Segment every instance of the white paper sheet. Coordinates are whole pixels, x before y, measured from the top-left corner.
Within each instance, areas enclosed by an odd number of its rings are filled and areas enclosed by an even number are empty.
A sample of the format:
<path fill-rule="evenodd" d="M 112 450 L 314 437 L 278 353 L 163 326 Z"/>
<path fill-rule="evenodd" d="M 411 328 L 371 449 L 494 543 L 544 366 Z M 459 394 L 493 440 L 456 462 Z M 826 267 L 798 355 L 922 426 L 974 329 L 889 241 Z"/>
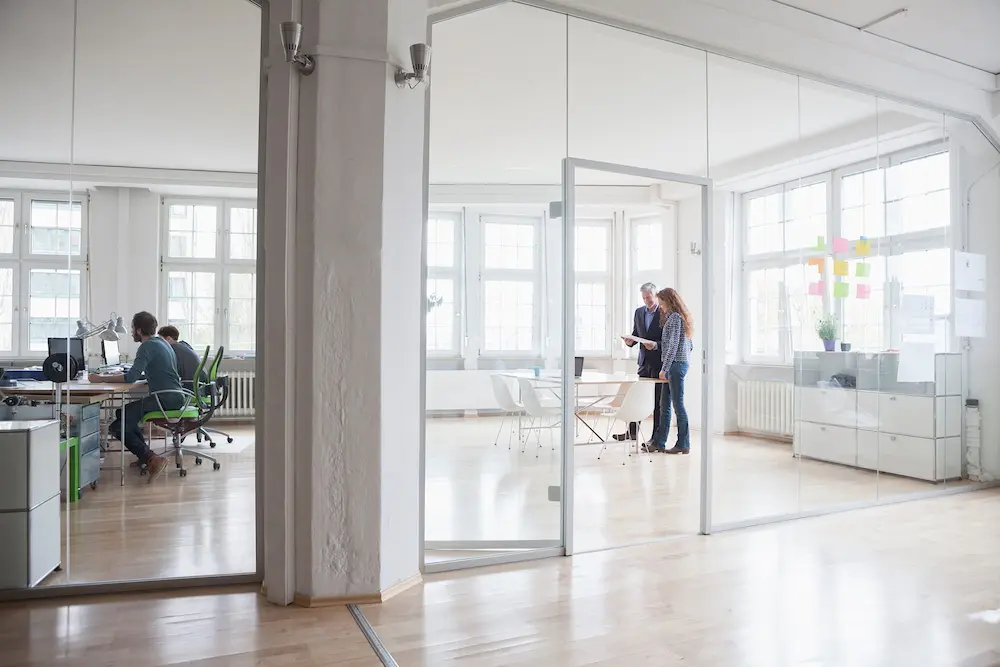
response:
<path fill-rule="evenodd" d="M 903 294 L 902 299 L 902 333 L 927 335 L 935 333 L 933 320 L 934 312 L 934 296 Z"/>
<path fill-rule="evenodd" d="M 914 342 L 904 341 L 901 345 L 898 362 L 897 373 L 897 382 L 933 382 L 935 378 L 935 344 L 931 342 Z"/>
<path fill-rule="evenodd" d="M 981 338 L 986 336 L 986 315 L 985 300 L 955 298 L 955 334 L 960 337 L 976 337 Z"/>
<path fill-rule="evenodd" d="M 956 251 L 955 256 L 955 290 L 986 292 L 986 255 Z"/>
<path fill-rule="evenodd" d="M 654 341 L 630 335 L 627 335 L 623 338 L 642 344 L 656 344 L 656 341 Z"/>

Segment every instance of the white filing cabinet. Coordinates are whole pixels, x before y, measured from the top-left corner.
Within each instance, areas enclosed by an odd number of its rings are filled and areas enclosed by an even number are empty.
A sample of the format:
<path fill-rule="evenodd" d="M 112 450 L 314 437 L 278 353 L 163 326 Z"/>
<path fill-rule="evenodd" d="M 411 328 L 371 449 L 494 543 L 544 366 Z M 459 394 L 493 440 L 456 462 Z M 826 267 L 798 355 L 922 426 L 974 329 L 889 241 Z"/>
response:
<path fill-rule="evenodd" d="M 957 354 L 935 354 L 935 377 L 933 382 L 900 383 L 895 380 L 898 355 L 891 353 L 869 355 L 858 353 L 796 353 L 796 367 L 794 452 L 800 456 L 931 481 L 961 478 L 962 474 L 962 436 L 961 356 Z M 855 387 L 837 387 L 833 376 L 854 378 Z"/>
<path fill-rule="evenodd" d="M 58 422 L 54 420 L 34 421 L 0 421 L 0 589 L 34 587 L 61 564 L 59 511 L 60 507 L 60 447 Z"/>

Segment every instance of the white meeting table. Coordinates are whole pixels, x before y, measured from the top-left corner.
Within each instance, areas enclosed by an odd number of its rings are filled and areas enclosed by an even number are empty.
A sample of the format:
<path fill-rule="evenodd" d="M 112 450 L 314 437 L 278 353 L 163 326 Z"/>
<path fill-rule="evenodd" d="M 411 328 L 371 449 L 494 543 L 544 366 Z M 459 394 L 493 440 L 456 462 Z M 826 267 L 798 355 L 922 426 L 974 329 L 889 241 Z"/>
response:
<path fill-rule="evenodd" d="M 593 401 L 581 407 L 579 391 L 582 386 L 616 385 L 620 386 L 637 382 L 663 383 L 667 381 L 656 378 L 645 378 L 636 374 L 614 373 L 605 373 L 585 370 L 580 376 L 574 378 L 575 393 L 574 412 L 576 419 L 588 429 L 602 444 L 606 440 L 583 418 L 582 413 L 589 410 L 608 396 L 602 395 L 593 395 Z M 520 369 L 516 370 L 497 372 L 500 376 L 515 379 L 526 379 L 536 383 L 555 394 L 557 398 L 561 398 L 556 390 L 562 380 L 561 371 L 542 371 L 537 377 L 532 370 Z"/>

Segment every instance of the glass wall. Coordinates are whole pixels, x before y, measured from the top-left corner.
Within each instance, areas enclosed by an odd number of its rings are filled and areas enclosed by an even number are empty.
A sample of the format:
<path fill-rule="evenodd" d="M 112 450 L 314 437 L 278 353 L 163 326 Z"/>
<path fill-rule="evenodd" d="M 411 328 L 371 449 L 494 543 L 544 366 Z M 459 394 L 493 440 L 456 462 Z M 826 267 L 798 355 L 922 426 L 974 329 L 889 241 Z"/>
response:
<path fill-rule="evenodd" d="M 993 478 L 1000 456 L 988 442 L 969 447 L 967 398 L 989 399 L 1000 387 L 971 361 L 990 361 L 994 352 L 975 339 L 992 320 L 985 293 L 962 289 L 962 277 L 984 260 L 955 252 L 988 253 L 994 234 L 985 221 L 997 210 L 996 150 L 973 125 L 907 105 L 515 2 L 434 24 L 435 70 L 431 102 L 428 300 L 427 535 L 448 536 L 440 518 L 464 514 L 462 532 L 474 536 L 497 530 L 498 507 L 516 507 L 514 526 L 536 512 L 522 484 L 533 474 L 520 457 L 490 459 L 505 437 L 513 445 L 526 439 L 499 428 L 505 409 L 489 388 L 490 373 L 540 366 L 556 319 L 560 263 L 552 259 L 540 270 L 518 264 L 498 273 L 485 265 L 484 225 L 502 222 L 545 225 L 559 219 L 550 204 L 559 200 L 560 161 L 565 156 L 712 178 L 711 247 L 700 247 L 701 220 L 684 216 L 686 195 L 667 187 L 646 188 L 614 173 L 582 173 L 577 189 L 573 338 L 585 372 L 628 375 L 637 371 L 637 353 L 619 338 L 631 332 L 643 282 L 676 288 L 688 302 L 696 323 L 710 317 L 717 325 L 708 337 L 695 337 L 693 355 L 706 357 L 712 405 L 701 406 L 701 373 L 692 373 L 685 388 L 689 414 L 709 408 L 712 420 L 692 427 L 711 430 L 712 522 L 717 528 L 919 494 Z M 575 434 L 572 520 L 594 548 L 692 533 L 699 527 L 689 508 L 702 506 L 699 465 L 694 457 L 656 457 L 646 470 L 597 457 L 603 432 Z M 491 315 L 503 301 L 486 294 L 485 281 L 502 278 L 534 284 L 530 309 L 512 295 L 501 316 Z M 458 455 L 442 450 L 445 429 L 483 429 L 481 440 Z M 511 231 L 510 244 L 526 260 L 539 251 Z M 712 276 L 713 295 L 700 294 L 702 267 Z M 511 350 L 497 350 L 503 322 L 510 330 Z M 663 523 L 649 523 L 647 508 L 658 508 Z M 540 478 L 532 494 L 553 493 Z M 484 483 L 494 475 L 509 485 Z"/>
<path fill-rule="evenodd" d="M 4 368 L 0 428 L 4 494 L 0 506 L 0 590 L 67 586 L 255 573 L 257 552 L 254 420 L 257 231 L 256 188 L 261 10 L 241 0 L 228 0 L 209 10 L 148 1 L 139 9 L 124 1 L 62 0 L 47 3 L 1 3 L 0 14 L 0 85 L 18 92 L 18 103 L 0 109 L 0 159 L 10 166 L 0 180 L 0 354 Z M 216 46 L 231 56 L 226 73 L 204 68 L 189 25 L 201 25 L 220 37 Z M 132 368 L 157 350 L 168 355 L 142 372 Z M 106 39 L 109 22 L 121 30 L 115 41 Z"/>

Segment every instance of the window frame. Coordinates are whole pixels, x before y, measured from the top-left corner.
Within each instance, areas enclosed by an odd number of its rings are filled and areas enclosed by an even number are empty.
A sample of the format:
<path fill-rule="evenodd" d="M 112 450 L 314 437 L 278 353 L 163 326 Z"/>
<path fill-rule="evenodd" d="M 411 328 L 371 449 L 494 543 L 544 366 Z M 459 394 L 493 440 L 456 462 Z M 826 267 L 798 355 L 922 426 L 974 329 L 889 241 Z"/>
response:
<path fill-rule="evenodd" d="M 576 267 L 576 259 L 574 255 L 574 303 L 579 308 L 578 290 L 581 284 L 599 284 L 604 286 L 605 302 L 605 339 L 603 347 L 591 349 L 589 348 L 575 347 L 575 353 L 580 356 L 610 356 L 613 337 L 614 290 L 613 277 L 615 248 L 616 212 L 589 209 L 583 211 L 583 215 L 576 218 L 576 228 L 574 232 L 574 245 L 579 238 L 578 230 L 583 227 L 604 228 L 607 233 L 607 246 L 605 250 L 605 271 L 583 271 Z M 579 318 L 578 309 L 574 317 Z"/>
<path fill-rule="evenodd" d="M 453 224 L 453 258 L 452 267 L 426 266 L 425 287 L 428 280 L 453 280 L 454 315 L 452 326 L 451 346 L 447 349 L 424 350 L 428 357 L 441 358 L 461 358 L 466 336 L 463 332 L 465 283 L 464 279 L 465 267 L 463 261 L 465 243 L 464 214 L 461 209 L 431 206 L 428 211 L 427 220 L 436 219 L 450 219 Z M 429 243 L 427 238 L 425 244 Z"/>
<path fill-rule="evenodd" d="M 232 347 L 230 339 L 230 275 L 234 273 L 253 274 L 256 280 L 258 259 L 231 258 L 232 208 L 252 208 L 257 210 L 257 227 L 255 235 L 260 233 L 260 213 L 255 198 L 242 198 L 194 197 L 165 195 L 160 198 L 160 269 L 159 292 L 164 311 L 163 316 L 167 322 L 167 278 L 170 271 L 214 273 L 215 277 L 215 311 L 213 321 L 213 347 L 223 347 L 227 353 L 235 356 L 255 354 L 256 350 L 246 350 Z M 216 249 L 215 258 L 172 257 L 167 254 L 169 247 L 169 208 L 173 205 L 197 206 L 212 205 L 217 207 Z M 256 294 L 254 300 L 254 311 L 257 315 Z"/>
<path fill-rule="evenodd" d="M 741 360 L 747 365 L 793 365 L 795 351 L 779 340 L 779 355 L 752 354 L 750 330 L 753 315 L 749 309 L 750 272 L 763 269 L 783 269 L 805 263 L 811 257 L 825 257 L 828 264 L 832 256 L 830 250 L 832 239 L 842 235 L 842 178 L 880 168 L 884 169 L 944 153 L 949 153 L 949 174 L 954 172 L 953 156 L 947 139 L 922 144 L 806 177 L 748 191 L 740 195 L 738 211 L 742 253 L 741 276 Z M 789 187 L 804 187 L 825 180 L 827 183 L 826 249 L 819 251 L 807 248 L 749 255 L 749 201 L 754 198 L 784 191 Z M 882 256 L 886 262 L 887 278 L 884 288 L 885 294 L 882 338 L 884 348 L 891 346 L 895 328 L 891 320 L 892 303 L 890 286 L 894 281 L 887 279 L 891 257 L 914 252 L 938 249 L 953 250 L 954 219 L 949 218 L 949 224 L 938 228 L 873 237 L 871 256 Z M 833 299 L 830 285 L 837 281 L 828 265 L 824 271 L 823 311 L 835 314 L 843 328 L 844 309 L 840 299 Z M 848 253 L 837 253 L 837 259 L 854 260 L 861 258 L 853 250 Z M 953 325 L 948 325 L 948 349 L 954 349 Z M 955 195 L 949 175 L 948 189 L 953 202 Z M 951 289 L 949 313 L 953 313 L 954 295 Z M 883 179 L 883 216 L 885 205 L 885 183 Z M 950 315 L 934 318 L 950 320 Z"/>

